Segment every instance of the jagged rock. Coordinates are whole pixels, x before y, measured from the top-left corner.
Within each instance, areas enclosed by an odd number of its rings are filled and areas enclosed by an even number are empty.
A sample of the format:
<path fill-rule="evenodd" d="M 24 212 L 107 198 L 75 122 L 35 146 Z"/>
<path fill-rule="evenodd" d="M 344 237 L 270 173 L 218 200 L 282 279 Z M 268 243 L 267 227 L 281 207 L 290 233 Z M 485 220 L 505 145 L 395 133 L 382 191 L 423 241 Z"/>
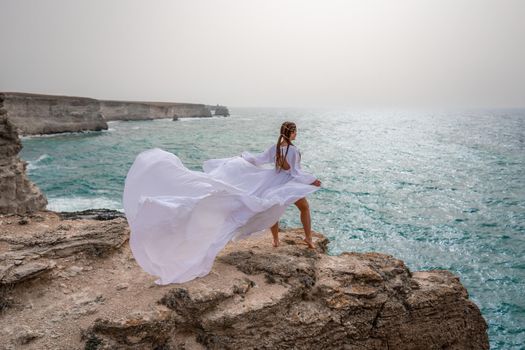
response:
<path fill-rule="evenodd" d="M 0 214 L 16 213 L 19 214 L 43 210 L 47 204 L 47 200 L 37 187 L 29 181 L 26 175 L 26 169 L 27 163 L 19 158 L 18 155 L 22 147 L 18 134 L 14 126 L 5 115 L 5 110 L 1 109 L 4 101 L 0 93 L 0 110 L 4 114 L 0 116 Z M 19 220 L 20 225 L 26 223 L 22 220 Z"/>
<path fill-rule="evenodd" d="M 225 106 L 217 105 L 215 106 L 210 106 L 210 109 L 214 112 L 213 115 L 217 116 L 221 116 L 228 117 L 230 114 L 228 108 Z"/>
<path fill-rule="evenodd" d="M 95 220 L 112 220 L 116 218 L 125 218 L 125 214 L 116 210 L 106 209 L 88 209 L 88 210 L 73 212 L 63 212 L 59 213 L 61 217 L 65 220 L 80 220 L 84 219 Z"/>
<path fill-rule="evenodd" d="M 468 294 L 456 276 L 447 271 L 411 272 L 403 262 L 391 256 L 377 253 L 345 253 L 335 257 L 326 254 L 327 239 L 315 233 L 316 251 L 309 250 L 302 242 L 302 230 L 291 230 L 281 233 L 281 247 L 272 248 L 270 233 L 231 243 L 222 251 L 208 275 L 183 284 L 160 286 L 154 284 L 155 277 L 147 274 L 135 264 L 128 244 L 123 244 L 129 233 L 124 218 L 104 221 L 76 220 L 66 222 L 58 215 L 46 212 L 37 214 L 45 220 L 37 222 L 30 217 L 27 225 L 6 224 L 0 216 L 0 266 L 7 267 L 9 276 L 19 267 L 26 270 L 26 280 L 4 285 L 11 288 L 4 296 L 4 303 L 9 304 L 0 315 L 0 322 L 7 325 L 23 324 L 33 329 L 46 329 L 45 333 L 30 340 L 25 346 L 29 349 L 76 349 L 283 349 L 488 349 L 487 326 L 476 305 L 468 299 Z M 20 345 L 20 332 L 5 326 L 0 332 L 0 344 L 13 349 Z M 105 255 L 90 254 L 89 245 L 106 245 L 114 253 Z M 32 273 L 40 271 L 47 272 L 46 278 L 32 278 Z"/>
<path fill-rule="evenodd" d="M 121 290 L 126 289 L 130 286 L 129 285 L 128 283 L 121 283 L 117 285 L 116 288 L 117 290 Z"/>
<path fill-rule="evenodd" d="M 40 224 L 43 230 L 37 228 L 34 232 L 21 234 L 17 232 L 9 233 L 4 231 L 0 233 L 0 285 L 15 284 L 27 280 L 54 269 L 56 264 L 54 259 L 63 258 L 83 253 L 93 256 L 104 256 L 121 246 L 128 239 L 128 234 L 126 221 L 120 218 L 102 223 L 91 222 L 87 221 L 80 222 L 73 228 L 70 224 L 66 231 L 60 221 L 60 217 L 56 214 L 50 212 L 45 214 L 49 222 L 54 220 L 53 228 L 46 222 Z M 69 278 L 84 271 L 84 267 L 73 265 L 68 270 Z M 19 230 L 24 229 L 20 226 Z"/>
<path fill-rule="evenodd" d="M 285 244 L 277 249 L 270 248 L 269 240 L 264 246 L 258 240 L 249 245 L 245 242 L 223 253 L 211 274 L 201 279 L 173 286 L 158 302 L 172 311 L 154 312 L 135 322 L 100 319 L 85 333 L 85 339 L 98 339 L 104 348 L 152 349 L 156 347 L 183 348 L 189 338 L 194 340 L 206 349 L 252 349 L 256 348 L 281 349 L 309 349 L 313 348 L 334 349 L 488 349 L 487 326 L 478 309 L 468 298 L 466 291 L 456 276 L 446 271 L 432 271 L 412 274 L 402 262 L 390 256 L 376 253 L 346 253 L 339 256 L 327 256 L 321 249 L 316 253 L 299 246 L 300 241 L 291 233 L 286 235 Z"/>
<path fill-rule="evenodd" d="M 30 329 L 25 328 L 25 329 L 20 332 L 17 338 L 18 342 L 23 345 L 27 344 L 35 339 L 39 338 L 43 336 L 43 332 L 37 331 Z"/>

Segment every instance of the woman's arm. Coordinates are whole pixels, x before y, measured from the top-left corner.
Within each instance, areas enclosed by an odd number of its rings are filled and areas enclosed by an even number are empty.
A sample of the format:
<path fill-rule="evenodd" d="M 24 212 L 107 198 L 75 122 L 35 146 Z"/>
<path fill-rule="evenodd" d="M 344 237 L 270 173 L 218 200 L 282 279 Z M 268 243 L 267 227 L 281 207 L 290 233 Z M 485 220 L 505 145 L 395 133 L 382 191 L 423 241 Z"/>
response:
<path fill-rule="evenodd" d="M 272 151 L 275 147 L 274 145 L 269 147 L 264 152 L 255 154 L 246 151 L 242 152 L 241 157 L 252 164 L 257 166 L 272 162 L 273 161 L 272 156 L 273 152 Z"/>
<path fill-rule="evenodd" d="M 290 147 L 289 152 L 290 159 L 289 163 L 291 168 L 291 175 L 298 181 L 302 183 L 311 185 L 320 186 L 320 181 L 313 175 L 309 173 L 302 170 L 300 163 L 300 157 L 299 150 L 295 147 Z"/>

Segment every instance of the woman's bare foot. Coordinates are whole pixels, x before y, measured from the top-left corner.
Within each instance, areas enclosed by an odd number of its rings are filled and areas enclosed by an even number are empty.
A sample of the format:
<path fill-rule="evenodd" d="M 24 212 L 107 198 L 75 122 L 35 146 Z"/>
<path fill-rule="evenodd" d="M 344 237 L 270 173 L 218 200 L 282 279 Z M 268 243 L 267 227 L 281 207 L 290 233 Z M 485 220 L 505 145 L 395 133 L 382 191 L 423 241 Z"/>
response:
<path fill-rule="evenodd" d="M 275 240 L 275 238 L 272 242 L 272 246 L 274 247 L 278 247 L 280 244 L 280 243 L 279 239 Z"/>
<path fill-rule="evenodd" d="M 310 240 L 310 241 L 305 238 L 303 240 L 307 245 L 309 249 L 314 249 L 316 248 L 313 242 L 313 241 Z"/>

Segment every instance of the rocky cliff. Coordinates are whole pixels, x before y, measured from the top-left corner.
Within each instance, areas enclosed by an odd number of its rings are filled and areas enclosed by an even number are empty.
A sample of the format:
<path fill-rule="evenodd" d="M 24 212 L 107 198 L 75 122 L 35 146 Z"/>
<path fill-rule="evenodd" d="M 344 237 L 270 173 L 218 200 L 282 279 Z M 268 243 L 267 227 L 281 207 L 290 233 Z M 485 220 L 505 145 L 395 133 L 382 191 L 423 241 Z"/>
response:
<path fill-rule="evenodd" d="M 101 111 L 107 121 L 120 120 L 144 120 L 168 118 L 182 118 L 211 117 L 211 110 L 202 104 L 172 103 L 148 102 L 107 101 L 101 101 Z"/>
<path fill-rule="evenodd" d="M 176 119 L 181 118 L 212 117 L 212 111 L 208 106 L 203 104 L 119 101 L 99 100 L 89 98 L 5 92 L 0 94 L 0 99 L 4 101 L 4 107 L 7 117 L 16 126 L 18 133 L 24 135 L 60 133 L 64 132 L 96 131 L 108 129 L 107 121 L 122 120 L 148 120 L 166 118 Z M 229 113 L 226 107 L 221 106 L 221 115 L 227 116 Z"/>
<path fill-rule="evenodd" d="M 88 219 L 67 220 L 54 213 L 46 212 L 25 216 L 0 216 L 0 320 L 0 344 L 9 349 L 335 349 L 488 349 L 487 326 L 477 306 L 468 299 L 468 294 L 456 276 L 447 271 L 411 272 L 403 262 L 388 255 L 373 253 L 345 253 L 337 257 L 325 254 L 327 239 L 316 233 L 317 251 L 311 251 L 301 244 L 302 230 L 292 230 L 282 233 L 282 245 L 276 249 L 271 246 L 269 234 L 229 244 L 217 259 L 210 275 L 186 283 L 158 286 L 153 283 L 156 278 L 145 273 L 134 261 L 127 242 L 129 233 L 125 219 L 118 217 L 100 222 Z"/>
<path fill-rule="evenodd" d="M 2 106 L 2 98 L 0 95 L 0 214 L 11 213 L 25 213 L 44 209 L 47 204 L 47 200 L 36 186 L 28 180 L 25 171 L 27 163 L 21 160 L 18 155 L 22 147 L 14 126 L 6 117 L 7 112 Z"/>
<path fill-rule="evenodd" d="M 108 128 L 107 124 L 100 111 L 99 101 L 94 99 L 79 97 L 57 96 L 20 93 L 0 93 L 0 99 L 4 99 L 4 107 L 7 113 L 7 117 L 16 127 L 19 133 L 23 135 L 59 133 L 64 132 L 75 132 L 92 130 L 96 131 L 100 130 L 104 130 Z"/>

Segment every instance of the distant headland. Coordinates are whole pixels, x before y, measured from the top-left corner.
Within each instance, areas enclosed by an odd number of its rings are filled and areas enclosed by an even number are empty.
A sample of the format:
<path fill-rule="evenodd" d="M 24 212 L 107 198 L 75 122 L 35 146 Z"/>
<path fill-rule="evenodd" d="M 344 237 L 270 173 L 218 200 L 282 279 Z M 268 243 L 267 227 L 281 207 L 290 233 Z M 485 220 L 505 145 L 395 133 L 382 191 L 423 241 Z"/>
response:
<path fill-rule="evenodd" d="M 16 128 L 19 134 L 24 135 L 47 134 L 67 132 L 94 131 L 107 130 L 107 121 L 128 120 L 148 120 L 168 118 L 175 120 L 182 118 L 203 118 L 215 116 L 229 116 L 229 110 L 226 106 L 169 102 L 150 102 L 99 100 L 93 98 L 11 92 L 0 92 L 0 100 L 6 113 L 7 117 Z"/>

